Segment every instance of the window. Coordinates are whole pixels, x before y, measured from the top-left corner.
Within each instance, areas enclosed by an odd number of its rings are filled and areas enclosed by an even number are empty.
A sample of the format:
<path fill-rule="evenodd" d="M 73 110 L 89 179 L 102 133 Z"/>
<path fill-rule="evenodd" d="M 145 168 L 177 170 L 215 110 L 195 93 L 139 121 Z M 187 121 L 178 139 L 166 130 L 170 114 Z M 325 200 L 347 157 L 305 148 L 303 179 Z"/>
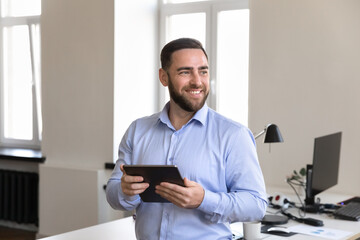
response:
<path fill-rule="evenodd" d="M 249 17 L 248 0 L 232 0 L 222 1 L 218 0 L 208 1 L 174 0 L 168 0 L 162 3 L 161 10 L 160 30 L 161 48 L 168 42 L 179 37 L 190 37 L 195 38 L 202 42 L 209 56 L 211 92 L 208 99 L 208 105 L 222 114 L 245 125 L 248 125 L 248 76 L 249 54 Z M 167 90 L 162 89 L 160 92 L 160 108 L 169 98 Z"/>
<path fill-rule="evenodd" d="M 41 135 L 40 80 L 40 24 L 41 0 L 0 0 L 0 9 L 1 13 L 0 24 L 0 70 L 1 74 L 0 79 L 0 116 L 1 120 L 0 125 L 0 146 L 39 148 L 40 146 Z"/>

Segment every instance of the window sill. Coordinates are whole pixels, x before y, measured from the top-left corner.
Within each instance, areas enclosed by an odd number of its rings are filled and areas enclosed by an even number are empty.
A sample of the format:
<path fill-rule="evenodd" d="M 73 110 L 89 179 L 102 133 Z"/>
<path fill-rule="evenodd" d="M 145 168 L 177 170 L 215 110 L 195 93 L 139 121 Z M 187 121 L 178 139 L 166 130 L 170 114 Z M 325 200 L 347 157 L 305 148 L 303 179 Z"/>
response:
<path fill-rule="evenodd" d="M 23 148 L 0 147 L 0 160 L 13 160 L 29 162 L 36 162 L 41 163 L 45 162 L 46 158 L 47 157 L 43 156 L 40 150 L 27 149 Z"/>

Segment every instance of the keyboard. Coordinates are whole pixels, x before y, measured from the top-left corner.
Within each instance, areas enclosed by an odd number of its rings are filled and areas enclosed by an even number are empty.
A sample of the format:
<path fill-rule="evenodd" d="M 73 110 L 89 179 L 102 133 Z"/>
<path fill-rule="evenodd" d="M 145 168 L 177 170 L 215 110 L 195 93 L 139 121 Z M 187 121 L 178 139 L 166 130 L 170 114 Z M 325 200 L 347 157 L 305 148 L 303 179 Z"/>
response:
<path fill-rule="evenodd" d="M 335 217 L 336 218 L 347 220 L 356 221 L 360 221 L 360 202 L 351 202 L 346 205 L 336 210 L 333 214 Z"/>

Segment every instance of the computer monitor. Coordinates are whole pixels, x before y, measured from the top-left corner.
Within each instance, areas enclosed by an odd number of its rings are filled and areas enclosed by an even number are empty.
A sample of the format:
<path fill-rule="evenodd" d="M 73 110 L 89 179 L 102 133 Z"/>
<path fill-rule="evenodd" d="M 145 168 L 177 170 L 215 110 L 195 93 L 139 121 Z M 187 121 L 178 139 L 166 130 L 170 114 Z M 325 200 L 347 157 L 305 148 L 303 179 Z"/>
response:
<path fill-rule="evenodd" d="M 338 180 L 338 173 L 340 156 L 341 140 L 342 132 L 338 132 L 336 133 L 316 138 L 315 137 L 314 144 L 313 165 L 307 165 L 306 189 L 305 210 L 308 212 L 318 212 L 321 205 L 315 202 L 315 195 L 316 195 L 324 191 L 337 184 Z"/>

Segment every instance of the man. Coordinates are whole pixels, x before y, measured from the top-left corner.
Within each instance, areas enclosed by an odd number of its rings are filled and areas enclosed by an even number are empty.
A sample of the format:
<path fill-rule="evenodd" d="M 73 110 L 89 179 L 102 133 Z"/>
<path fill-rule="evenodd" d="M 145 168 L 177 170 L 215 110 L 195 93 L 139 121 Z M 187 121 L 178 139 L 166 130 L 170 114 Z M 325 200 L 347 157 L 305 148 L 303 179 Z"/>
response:
<path fill-rule="evenodd" d="M 229 223 L 236 221 L 253 221 L 260 220 L 264 216 L 267 204 L 263 177 L 257 158 L 255 143 L 252 133 L 245 127 L 220 115 L 208 107 L 205 102 L 210 90 L 209 83 L 209 69 L 207 55 L 200 42 L 194 39 L 182 38 L 168 43 L 161 52 L 161 68 L 159 72 L 160 83 L 169 88 L 170 100 L 161 112 L 135 121 L 130 125 L 119 146 L 119 157 L 111 177 L 107 185 L 107 200 L 114 209 L 129 210 L 136 209 L 136 219 L 135 230 L 138 239 L 232 239 Z M 164 182 L 156 187 L 156 192 L 172 203 L 152 203 L 142 202 L 139 196 L 150 184 L 142 183 L 143 178 L 139 176 L 128 176 L 123 169 L 123 164 L 177 165 L 181 174 L 184 178 L 185 187 Z"/>

